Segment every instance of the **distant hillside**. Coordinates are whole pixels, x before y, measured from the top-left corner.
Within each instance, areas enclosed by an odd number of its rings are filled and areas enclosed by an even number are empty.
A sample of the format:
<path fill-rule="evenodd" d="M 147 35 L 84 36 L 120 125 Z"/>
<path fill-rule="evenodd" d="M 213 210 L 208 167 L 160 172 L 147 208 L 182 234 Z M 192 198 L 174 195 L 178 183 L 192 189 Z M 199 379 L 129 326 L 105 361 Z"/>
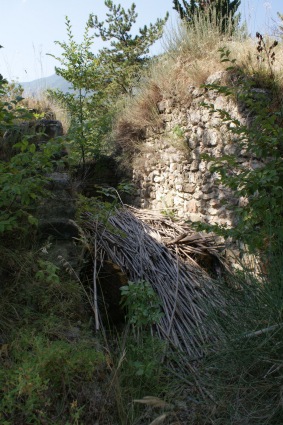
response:
<path fill-rule="evenodd" d="M 38 79 L 28 82 L 20 83 L 24 90 L 24 97 L 35 97 L 35 98 L 39 97 L 41 93 L 48 89 L 58 89 L 64 92 L 72 92 L 72 89 L 69 87 L 72 85 L 63 78 L 55 74 L 48 77 Z"/>

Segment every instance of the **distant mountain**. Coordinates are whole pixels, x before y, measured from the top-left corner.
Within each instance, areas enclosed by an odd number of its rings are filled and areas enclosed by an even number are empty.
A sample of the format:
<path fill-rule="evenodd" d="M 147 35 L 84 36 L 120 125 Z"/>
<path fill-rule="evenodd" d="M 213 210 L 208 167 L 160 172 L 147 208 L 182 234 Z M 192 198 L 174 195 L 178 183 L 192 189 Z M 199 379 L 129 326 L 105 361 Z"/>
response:
<path fill-rule="evenodd" d="M 48 77 L 37 79 L 30 82 L 24 82 L 20 84 L 24 89 L 23 97 L 34 97 L 36 98 L 40 96 L 40 94 L 48 89 L 59 89 L 65 93 L 74 91 L 71 88 L 71 84 L 62 77 L 55 74 Z"/>

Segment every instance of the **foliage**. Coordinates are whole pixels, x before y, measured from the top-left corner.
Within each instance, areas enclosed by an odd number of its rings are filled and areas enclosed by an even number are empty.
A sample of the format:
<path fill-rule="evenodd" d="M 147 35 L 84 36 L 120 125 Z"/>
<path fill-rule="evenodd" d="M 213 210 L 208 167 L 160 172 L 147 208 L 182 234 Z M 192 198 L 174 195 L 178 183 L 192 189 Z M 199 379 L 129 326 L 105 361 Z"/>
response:
<path fill-rule="evenodd" d="M 104 402 L 99 399 L 100 384 L 96 381 L 102 372 L 106 378 L 107 372 L 104 355 L 93 338 L 86 293 L 80 282 L 73 280 L 56 266 L 46 259 L 50 244 L 35 252 L 24 250 L 11 253 L 9 249 L 3 249 L 0 261 L 0 270 L 6 277 L 1 283 L 0 333 L 1 337 L 0 350 L 1 361 L 0 366 L 0 422 L 8 425 L 32 423 L 38 424 L 49 423 L 58 425 L 86 423 L 90 423 L 103 407 Z"/>
<path fill-rule="evenodd" d="M 209 18 L 211 20 L 214 13 L 216 13 L 216 18 L 220 25 L 222 29 L 222 33 L 226 33 L 229 28 L 229 20 L 232 20 L 232 26 L 233 30 L 237 27 L 240 17 L 239 15 L 235 15 L 237 10 L 240 5 L 240 0 L 212 0 L 198 1 L 192 0 L 189 2 L 182 0 L 183 6 L 179 0 L 173 0 L 174 9 L 179 13 L 181 19 L 187 21 L 190 25 L 194 25 L 194 15 L 206 14 Z"/>
<path fill-rule="evenodd" d="M 160 396 L 168 391 L 172 382 L 172 378 L 166 369 L 163 359 L 165 350 L 165 343 L 144 331 L 140 336 L 138 340 L 135 335 L 124 333 L 121 338 L 122 344 L 119 348 L 123 355 L 115 369 L 117 378 L 115 384 L 116 400 L 117 400 L 120 423 L 127 425 L 141 422 L 144 416 L 144 409 L 132 402 L 136 399 L 148 394 L 152 394 Z M 150 418 L 154 416 L 153 411 L 147 411 L 148 423 Z"/>
<path fill-rule="evenodd" d="M 150 326 L 157 323 L 161 319 L 162 315 L 161 309 L 160 302 L 157 295 L 154 291 L 152 287 L 148 281 L 141 280 L 137 282 L 131 282 L 129 281 L 128 285 L 121 287 L 122 303 L 121 301 L 123 307 L 126 307 L 127 311 L 127 318 L 129 323 L 139 328 Z"/>
<path fill-rule="evenodd" d="M 54 42 L 62 48 L 63 52 L 61 57 L 50 55 L 60 62 L 61 67 L 56 67 L 56 73 L 64 78 L 71 83 L 71 88 L 73 92 L 64 93 L 60 90 L 54 91 L 48 91 L 49 97 L 57 102 L 66 108 L 70 116 L 70 125 L 67 137 L 72 154 L 73 159 L 77 161 L 81 160 L 85 172 L 85 167 L 87 159 L 92 158 L 100 153 L 104 134 L 108 131 L 110 116 L 107 112 L 103 91 L 103 77 L 99 68 L 97 59 L 91 51 L 93 46 L 94 36 L 89 34 L 91 28 L 88 22 L 86 25 L 82 43 L 77 43 L 74 38 L 70 21 L 66 16 L 66 26 L 68 38 L 68 42 Z"/>
<path fill-rule="evenodd" d="M 114 382 L 119 416 L 121 423 L 130 425 L 143 417 L 142 409 L 138 405 L 131 403 L 134 399 L 143 397 L 146 394 L 151 394 L 160 395 L 168 391 L 172 378 L 168 372 L 164 360 L 165 354 L 167 350 L 167 346 L 165 342 L 154 336 L 153 331 L 153 326 L 157 324 L 162 317 L 161 303 L 157 295 L 154 291 L 150 283 L 144 280 L 134 282 L 129 281 L 127 285 L 121 287 L 121 304 L 127 311 L 127 324 L 119 341 L 119 356 L 118 365 L 114 367 L 115 374 L 115 378 Z"/>
<path fill-rule="evenodd" d="M 6 130 L 10 128 L 14 123 L 15 119 L 25 118 L 27 115 L 27 111 L 19 107 L 22 98 L 17 91 L 15 94 L 14 90 L 11 90 L 11 87 L 6 79 L 5 80 L 1 74 L 0 76 L 0 136 L 2 137 Z M 11 92 L 17 96 L 10 97 Z"/>
<path fill-rule="evenodd" d="M 49 261 L 40 259 L 38 262 L 40 267 L 40 270 L 36 273 L 35 278 L 41 281 L 47 281 L 45 282 L 50 283 L 54 282 L 58 284 L 60 282 L 60 278 L 58 275 L 59 268 Z"/>
<path fill-rule="evenodd" d="M 141 77 L 142 71 L 148 64 L 150 60 L 148 55 L 149 49 L 155 41 L 161 37 L 164 26 L 168 18 L 168 14 L 162 19 L 158 19 L 155 24 L 151 24 L 139 29 L 139 34 L 132 36 L 131 31 L 133 26 L 136 22 L 137 16 L 135 3 L 126 11 L 120 4 L 116 5 L 110 0 L 106 0 L 104 5 L 108 8 L 107 19 L 101 23 L 96 15 L 90 15 L 89 23 L 96 31 L 95 36 L 100 38 L 105 42 L 110 42 L 110 47 L 106 47 L 100 50 L 98 58 L 99 62 L 104 78 L 108 80 L 106 87 L 107 94 L 113 99 L 120 94 L 132 94 L 134 88 Z"/>
<path fill-rule="evenodd" d="M 215 339 L 211 352 L 204 360 L 199 371 L 199 376 L 204 390 L 212 398 L 205 403 L 211 410 L 205 414 L 210 416 L 215 423 L 280 425 L 283 420 L 283 412 L 280 400 L 282 396 L 281 391 L 283 380 L 282 368 L 283 340 L 282 312 L 283 306 L 282 243 L 278 248 L 276 256 L 272 257 L 267 269 L 266 276 L 259 279 L 254 276 L 253 272 L 244 267 L 241 272 L 234 272 L 229 279 L 229 286 L 222 283 L 220 289 L 225 300 L 225 308 L 217 310 L 208 305 L 208 320 L 218 323 L 216 334 L 210 336 Z"/>
<path fill-rule="evenodd" d="M 228 207 L 233 209 L 236 217 L 236 221 L 232 229 L 227 229 L 216 226 L 206 227 L 243 241 L 254 249 L 267 247 L 275 241 L 282 232 L 283 176 L 282 149 L 283 127 L 281 104 L 276 101 L 271 103 L 268 97 L 268 93 L 256 90 L 257 86 L 252 79 L 245 75 L 230 56 L 230 50 L 222 49 L 221 54 L 222 60 L 230 64 L 228 70 L 237 76 L 237 84 L 232 87 L 215 84 L 205 86 L 208 90 L 213 90 L 226 96 L 233 96 L 236 101 L 247 108 L 251 119 L 244 123 L 232 117 L 227 111 L 216 109 L 212 105 L 208 106 L 212 114 L 218 114 L 227 126 L 228 130 L 237 136 L 237 154 L 223 156 L 219 158 L 207 157 L 212 163 L 211 172 L 217 173 L 219 183 L 232 190 L 238 202 L 235 206 L 228 203 Z M 272 92 L 276 87 L 274 75 L 269 68 L 273 64 L 267 59 L 269 88 Z M 260 54 L 270 55 L 273 59 L 273 49 L 277 46 L 273 44 L 271 50 L 261 50 L 262 42 L 259 38 Z M 240 161 L 238 157 L 239 153 L 245 161 Z M 276 95 L 272 98 L 276 100 Z"/>
<path fill-rule="evenodd" d="M 50 96 L 66 107 L 70 115 L 71 124 L 68 134 L 68 139 L 72 149 L 72 155 L 79 153 L 85 172 L 86 160 L 99 156 L 103 149 L 107 151 L 106 139 L 109 143 L 109 135 L 117 98 L 120 94 L 131 93 L 133 88 L 141 76 L 142 71 L 149 62 L 148 52 L 151 45 L 160 38 L 167 18 L 158 20 L 154 25 L 145 26 L 141 29 L 139 35 L 134 36 L 130 33 L 137 17 L 134 4 L 127 12 L 119 5 L 114 5 L 112 1 L 108 0 L 104 3 L 109 10 L 106 21 L 108 26 L 104 26 L 104 22 L 99 22 L 98 17 L 91 14 L 85 28 L 83 42 L 77 43 L 74 39 L 70 20 L 66 17 L 66 23 L 68 42 L 55 42 L 64 50 L 61 57 L 52 56 L 61 63 L 61 67 L 56 67 L 56 72 L 71 83 L 74 92 L 65 94 L 59 91 L 48 92 Z M 110 41 L 111 48 L 104 48 L 95 56 L 92 51 L 95 36 L 100 38 L 104 41 Z M 98 31 L 94 36 L 90 34 L 92 27 Z M 79 159 L 77 154 L 74 159 Z"/>
<path fill-rule="evenodd" d="M 172 130 L 173 133 L 175 137 L 180 139 L 184 138 L 184 130 L 179 126 L 181 125 L 175 125 L 173 129 Z"/>
<path fill-rule="evenodd" d="M 31 116 L 26 109 L 21 107 L 22 98 L 19 96 L 10 99 L 11 86 L 1 76 L 0 83 L 0 136 L 1 140 L 0 181 L 0 233 L 21 228 L 22 230 L 29 224 L 36 225 L 36 220 L 33 215 L 37 204 L 40 199 L 46 192 L 45 185 L 48 180 L 46 176 L 60 161 L 56 161 L 56 156 L 62 149 L 62 145 L 60 140 L 46 142 L 39 151 L 35 143 L 30 141 L 31 137 L 28 134 L 24 136 L 17 142 L 13 140 L 4 142 L 4 138 L 9 130 L 10 131 L 23 120 L 30 119 Z M 10 150 L 15 153 L 10 158 L 9 155 L 5 155 L 5 149 Z"/>
<path fill-rule="evenodd" d="M 11 110 L 11 106 L 13 106 L 13 109 L 18 108 L 21 101 L 24 100 L 23 95 L 23 91 L 24 91 L 23 87 L 13 80 L 12 82 L 6 82 L 5 87 L 5 91 L 3 94 L 2 101 L 5 101 L 7 106 L 10 105 L 9 109 Z M 22 112 L 28 113 L 26 112 L 23 107 Z"/>
<path fill-rule="evenodd" d="M 82 195 L 79 195 L 77 201 L 77 212 L 76 214 L 78 223 L 84 226 L 85 218 L 89 219 L 90 216 L 92 216 L 95 222 L 103 224 L 108 231 L 116 233 L 117 231 L 114 226 L 109 223 L 109 217 L 115 213 L 115 211 L 120 205 L 121 200 L 120 200 L 118 192 L 113 188 L 108 188 L 97 186 L 97 197 L 86 197 Z"/>
<path fill-rule="evenodd" d="M 51 341 L 41 335 L 33 335 L 24 331 L 21 336 L 9 346 L 8 357 L 0 369 L 1 394 L 0 409 L 0 420 L 7 425 L 29 423 L 39 424 L 46 423 L 63 424 L 75 414 L 74 410 L 80 411 L 79 418 L 82 419 L 85 408 L 82 391 L 93 379 L 94 374 L 104 362 L 104 356 L 99 352 L 88 342 L 71 343 L 66 341 Z"/>
<path fill-rule="evenodd" d="M 50 142 L 46 143 L 41 151 L 36 151 L 35 143 L 29 144 L 27 137 L 24 140 L 14 145 L 14 148 L 20 149 L 20 153 L 13 156 L 9 162 L 0 161 L 0 197 L 1 201 L 0 224 L 0 232 L 10 231 L 16 228 L 24 229 L 24 226 L 28 223 L 34 225 L 38 222 L 34 216 L 36 206 L 41 198 L 47 193 L 46 184 L 48 181 L 47 173 L 51 171 L 58 162 L 53 157 L 61 151 L 62 147 L 60 142 Z"/>

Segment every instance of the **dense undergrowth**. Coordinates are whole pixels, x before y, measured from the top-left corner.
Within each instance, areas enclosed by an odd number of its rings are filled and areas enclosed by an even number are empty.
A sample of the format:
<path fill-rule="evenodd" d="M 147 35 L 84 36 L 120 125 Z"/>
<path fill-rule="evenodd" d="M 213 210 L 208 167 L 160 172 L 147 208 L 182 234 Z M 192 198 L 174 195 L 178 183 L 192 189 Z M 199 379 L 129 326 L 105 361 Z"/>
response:
<path fill-rule="evenodd" d="M 181 25 L 167 37 L 167 52 L 153 62 L 146 61 L 146 72 L 139 74 L 140 83 L 134 95 L 119 97 L 119 104 L 107 109 L 105 98 L 100 96 L 98 123 L 103 123 L 103 143 L 113 139 L 109 124 L 116 115 L 115 137 L 126 152 L 135 150 L 149 127 L 156 128 L 162 125 L 156 104 L 164 97 L 173 97 L 176 105 L 187 105 L 185 86 L 200 86 L 215 71 L 227 69 L 227 63 L 219 60 L 219 49 L 225 49 L 228 62 L 234 85 L 212 87 L 235 97 L 235 88 L 263 88 L 269 91 L 272 100 L 265 106 L 258 101 L 256 111 L 261 118 L 261 145 L 255 144 L 258 140 L 256 133 L 235 123 L 239 136 L 253 148 L 260 149 L 266 160 L 273 156 L 277 161 L 270 161 L 265 173 L 256 176 L 257 183 L 261 177 L 261 185 L 253 186 L 253 179 L 245 180 L 249 194 L 256 191 L 262 198 L 261 202 L 252 199 L 248 226 L 240 227 L 231 235 L 251 244 L 253 251 L 260 251 L 261 271 L 257 276 L 245 266 L 215 283 L 225 300 L 224 308 L 216 310 L 207 304 L 207 320 L 219 324 L 211 329 L 211 344 L 204 347 L 205 357 L 191 360 L 155 337 L 149 327 L 158 320 L 160 305 L 144 287 L 141 298 L 127 285 L 123 293 L 128 322 L 119 329 L 104 327 L 100 333 L 96 333 L 92 286 L 71 270 L 51 261 L 46 254 L 49 248 L 37 240 L 36 207 L 46 195 L 46 174 L 62 164 L 55 156 L 62 147 L 62 140 L 51 141 L 40 151 L 28 135 L 17 143 L 10 157 L 1 157 L 0 224 L 0 423 L 4 425 L 46 424 L 58 425 L 119 424 L 158 424 L 227 425 L 279 425 L 283 424 L 282 395 L 283 380 L 282 369 L 283 347 L 282 328 L 283 297 L 282 240 L 282 208 L 280 204 L 282 188 L 282 54 L 282 45 L 263 39 L 253 40 L 240 31 L 225 36 L 215 16 L 195 16 L 192 26 Z M 97 125 L 89 119 L 95 103 L 82 96 L 64 99 L 71 130 L 63 142 L 69 144 L 71 167 L 81 151 L 83 162 L 98 152 L 97 132 L 88 132 L 89 125 Z M 3 143 L 5 133 L 23 120 L 29 118 L 27 108 L 33 109 L 2 79 L 1 84 L 0 136 Z M 225 184 L 239 186 L 244 183 L 240 173 L 235 173 L 233 181 L 226 176 Z M 82 212 L 98 206 L 96 200 L 82 199 Z M 99 214 L 106 218 L 111 204 L 107 203 L 104 210 L 100 201 Z M 274 192 L 271 202 L 267 201 L 270 186 Z M 70 151 L 76 142 L 74 134 L 79 135 L 75 152 Z M 125 74 L 129 92 L 134 87 Z M 72 116 L 70 111 L 78 106 L 79 101 L 81 108 Z M 230 122 L 231 118 L 223 113 L 223 121 Z M 84 249 L 89 241 L 80 241 Z M 104 190 L 104 197 L 114 194 Z M 117 80 L 114 85 L 116 97 L 118 84 Z M 250 101 L 245 94 L 241 101 Z M 122 114 L 115 114 L 123 105 Z M 107 122 L 102 119 L 106 110 Z M 262 222 L 254 222 L 260 215 Z M 84 89 L 81 80 L 78 89 Z M 86 33 L 86 43 L 91 42 Z"/>

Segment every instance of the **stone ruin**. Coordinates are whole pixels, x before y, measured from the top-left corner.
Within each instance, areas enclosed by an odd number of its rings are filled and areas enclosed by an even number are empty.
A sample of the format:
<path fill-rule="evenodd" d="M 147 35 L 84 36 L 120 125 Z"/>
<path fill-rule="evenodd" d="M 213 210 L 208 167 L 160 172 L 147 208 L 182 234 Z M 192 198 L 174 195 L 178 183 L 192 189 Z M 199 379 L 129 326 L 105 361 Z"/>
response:
<path fill-rule="evenodd" d="M 216 175 L 210 171 L 211 162 L 202 158 L 204 153 L 215 158 L 228 154 L 237 154 L 245 167 L 253 167 L 258 166 L 240 152 L 236 137 L 216 114 L 211 115 L 209 109 L 204 104 L 213 104 L 215 109 L 222 109 L 226 111 L 234 118 L 244 122 L 247 112 L 244 107 L 217 93 L 204 88 L 188 87 L 188 104 L 179 107 L 172 98 L 164 99 L 157 104 L 164 124 L 161 130 L 148 129 L 145 140 L 139 142 L 139 152 L 135 157 L 133 163 L 133 181 L 137 189 L 135 198 L 133 202 L 136 207 L 158 210 L 170 214 L 174 214 L 180 218 L 193 222 L 200 221 L 212 224 L 231 225 L 233 220 L 232 214 L 221 201 L 229 199 L 233 202 L 238 202 L 227 189 L 216 183 Z M 222 73 L 218 72 L 207 80 L 208 85 L 220 79 Z"/>

